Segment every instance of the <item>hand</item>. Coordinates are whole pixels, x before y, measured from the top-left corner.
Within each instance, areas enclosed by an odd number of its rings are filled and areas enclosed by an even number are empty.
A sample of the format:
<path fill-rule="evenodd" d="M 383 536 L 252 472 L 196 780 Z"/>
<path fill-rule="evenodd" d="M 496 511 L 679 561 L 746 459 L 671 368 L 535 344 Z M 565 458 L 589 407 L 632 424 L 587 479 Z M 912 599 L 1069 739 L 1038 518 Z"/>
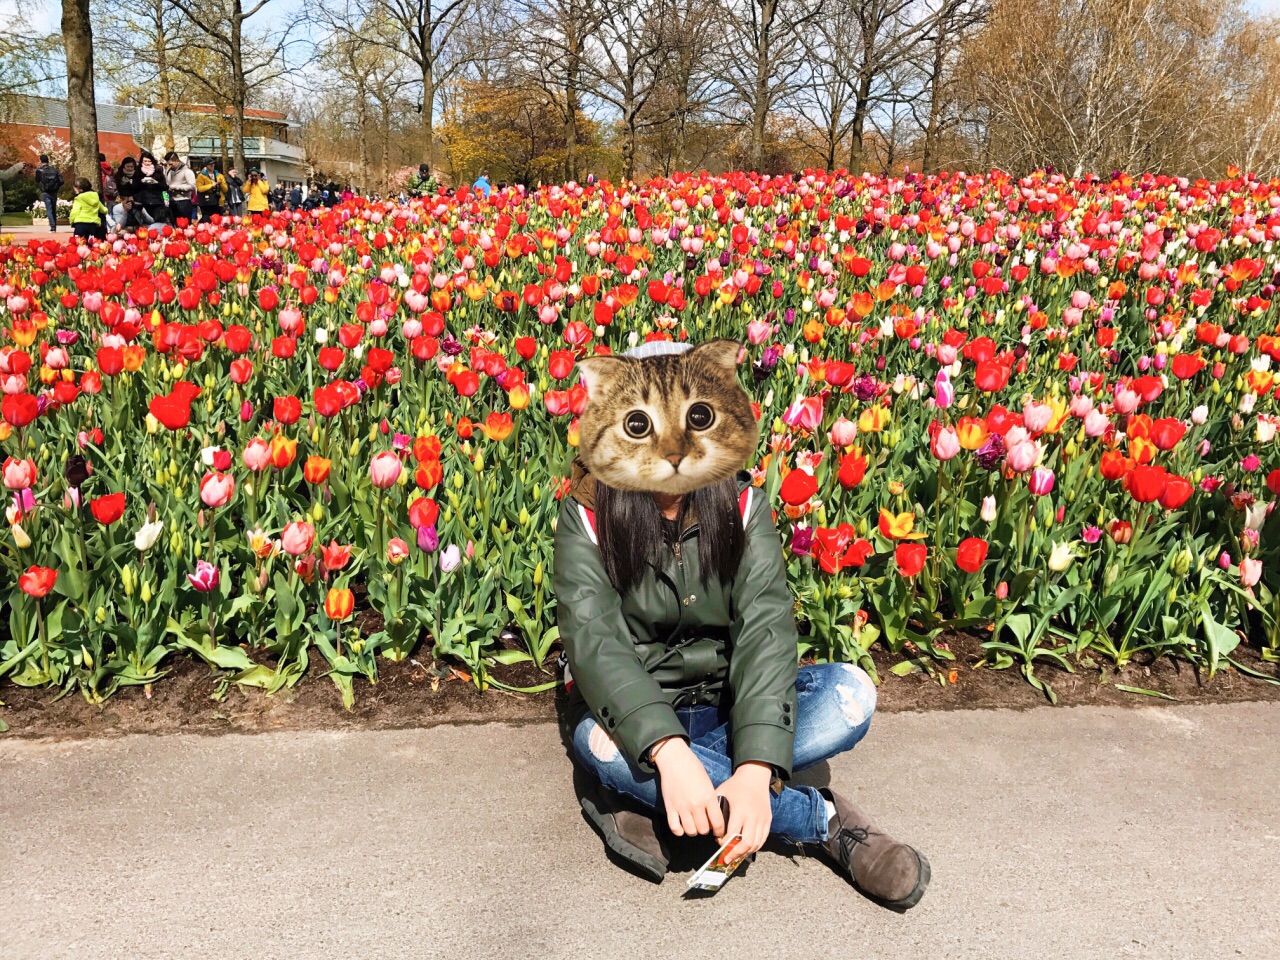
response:
<path fill-rule="evenodd" d="M 703 765 L 686 742 L 678 738 L 664 742 L 654 763 L 659 772 L 661 791 L 670 829 L 675 836 L 686 836 L 714 834 L 720 837 L 724 832 L 724 824 L 715 790 Z"/>
<path fill-rule="evenodd" d="M 732 859 L 736 860 L 754 853 L 761 849 L 768 837 L 772 820 L 772 813 L 769 791 L 773 775 L 772 768 L 765 764 L 750 761 L 742 764 L 729 780 L 722 784 L 718 793 L 727 799 L 729 804 L 729 820 L 724 833 L 717 833 L 717 839 L 722 843 L 725 837 L 741 834 L 742 838 L 732 849 Z"/>

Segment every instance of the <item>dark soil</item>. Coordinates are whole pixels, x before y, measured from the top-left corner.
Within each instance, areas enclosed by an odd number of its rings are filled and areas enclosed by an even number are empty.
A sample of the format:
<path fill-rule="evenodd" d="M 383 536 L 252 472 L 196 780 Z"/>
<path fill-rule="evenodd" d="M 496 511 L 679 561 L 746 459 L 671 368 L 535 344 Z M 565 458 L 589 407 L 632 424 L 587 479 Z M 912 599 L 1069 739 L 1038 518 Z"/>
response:
<path fill-rule="evenodd" d="M 556 693 L 518 694 L 492 687 L 481 695 L 469 678 L 424 654 L 398 663 L 380 662 L 378 683 L 357 682 L 354 709 L 344 710 L 337 688 L 316 667 L 293 688 L 269 696 L 257 689 L 232 686 L 223 692 L 219 676 L 197 661 L 176 655 L 164 665 L 171 671 L 151 688 L 124 688 L 101 705 L 92 705 L 75 693 L 59 700 L 49 691 L 0 685 L 0 717 L 10 728 L 7 736 L 77 738 L 139 733 L 212 733 L 308 729 L 379 729 L 428 726 L 442 723 L 531 722 L 556 719 Z M 1073 674 L 1046 664 L 1037 667 L 1037 676 L 1051 685 L 1061 705 L 1149 706 L 1172 701 L 1115 689 L 1117 684 L 1157 691 L 1181 703 L 1216 703 L 1280 699 L 1280 687 L 1249 676 L 1225 664 L 1211 681 L 1185 663 L 1166 659 L 1130 665 L 1118 672 L 1100 663 L 1083 663 Z M 959 633 L 946 639 L 956 658 L 954 665 L 901 677 L 889 671 L 900 660 L 877 646 L 873 654 L 880 678 L 879 709 L 887 712 L 989 708 L 1023 709 L 1047 704 L 1047 698 L 1026 681 L 1017 667 L 999 671 L 985 667 L 979 638 Z M 493 676 L 509 686 L 536 686 L 552 678 L 527 665 L 494 667 Z M 1233 656 L 1247 668 L 1280 680 L 1278 665 L 1263 662 L 1255 649 L 1240 647 Z"/>

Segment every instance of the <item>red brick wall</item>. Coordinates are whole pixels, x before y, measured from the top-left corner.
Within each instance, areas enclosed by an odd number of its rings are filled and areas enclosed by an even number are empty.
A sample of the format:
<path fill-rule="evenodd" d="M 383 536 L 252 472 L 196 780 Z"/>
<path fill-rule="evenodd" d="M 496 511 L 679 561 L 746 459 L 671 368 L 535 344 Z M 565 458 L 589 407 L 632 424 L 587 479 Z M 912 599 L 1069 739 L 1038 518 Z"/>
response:
<path fill-rule="evenodd" d="M 70 137 L 67 128 L 57 128 L 26 124 L 9 123 L 0 125 L 0 143 L 12 147 L 17 153 L 17 159 L 33 163 L 38 163 L 38 156 L 29 148 L 35 145 L 37 136 L 44 134 L 53 134 L 66 140 Z M 136 157 L 140 148 L 128 134 L 102 132 L 98 136 L 99 149 L 113 165 L 118 164 L 123 157 L 131 155 Z"/>

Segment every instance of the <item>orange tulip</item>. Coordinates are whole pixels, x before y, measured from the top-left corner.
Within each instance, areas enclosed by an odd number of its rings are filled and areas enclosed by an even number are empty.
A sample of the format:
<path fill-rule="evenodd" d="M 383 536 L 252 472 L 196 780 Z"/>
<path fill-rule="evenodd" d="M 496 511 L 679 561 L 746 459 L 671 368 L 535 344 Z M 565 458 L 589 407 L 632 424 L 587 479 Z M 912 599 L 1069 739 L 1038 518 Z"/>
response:
<path fill-rule="evenodd" d="M 345 620 L 352 615 L 354 608 L 354 594 L 349 588 L 330 588 L 327 593 L 324 606 L 325 612 L 329 619 L 338 622 Z"/>
<path fill-rule="evenodd" d="M 271 441 L 271 462 L 276 469 L 284 469 L 291 465 L 296 457 L 297 445 L 297 440 L 287 438 L 282 435 L 276 435 Z"/>
<path fill-rule="evenodd" d="M 328 477 L 333 463 L 330 459 L 314 455 L 307 457 L 304 466 L 304 478 L 308 484 L 318 485 L 324 483 Z"/>

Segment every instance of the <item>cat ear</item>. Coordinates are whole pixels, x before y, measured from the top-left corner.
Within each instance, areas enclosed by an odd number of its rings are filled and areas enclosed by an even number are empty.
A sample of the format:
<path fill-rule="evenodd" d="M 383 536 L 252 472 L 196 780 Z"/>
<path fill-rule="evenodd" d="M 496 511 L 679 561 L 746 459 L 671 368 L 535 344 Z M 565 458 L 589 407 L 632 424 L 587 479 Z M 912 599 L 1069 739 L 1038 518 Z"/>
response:
<path fill-rule="evenodd" d="M 741 361 L 745 358 L 746 352 L 745 345 L 733 339 L 715 339 L 696 346 L 686 355 L 691 358 L 695 358 L 712 364 L 730 372 L 734 372 Z"/>
<path fill-rule="evenodd" d="M 578 371 L 585 383 L 589 398 L 594 398 L 607 393 L 614 382 L 625 372 L 630 361 L 613 355 L 597 355 L 583 358 L 578 361 Z"/>

